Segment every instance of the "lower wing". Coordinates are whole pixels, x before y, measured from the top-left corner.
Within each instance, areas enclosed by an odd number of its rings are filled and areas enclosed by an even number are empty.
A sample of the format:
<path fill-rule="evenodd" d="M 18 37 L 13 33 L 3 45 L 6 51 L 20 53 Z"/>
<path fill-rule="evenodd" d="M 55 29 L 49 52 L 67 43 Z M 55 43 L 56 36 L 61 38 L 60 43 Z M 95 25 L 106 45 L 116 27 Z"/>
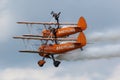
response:
<path fill-rule="evenodd" d="M 36 37 L 24 36 L 16 36 L 12 38 L 17 39 L 22 39 L 35 40 L 51 40 L 64 41 L 76 41 L 78 39 L 72 38 L 46 38 Z"/>
<path fill-rule="evenodd" d="M 40 52 L 39 51 L 29 50 L 21 50 L 18 52 L 27 53 L 35 53 L 39 54 Z"/>

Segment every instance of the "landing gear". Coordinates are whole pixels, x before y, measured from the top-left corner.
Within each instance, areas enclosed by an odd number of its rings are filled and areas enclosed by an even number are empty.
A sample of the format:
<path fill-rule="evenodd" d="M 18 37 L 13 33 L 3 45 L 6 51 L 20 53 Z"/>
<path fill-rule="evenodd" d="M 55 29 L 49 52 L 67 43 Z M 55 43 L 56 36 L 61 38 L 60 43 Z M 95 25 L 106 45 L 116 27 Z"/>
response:
<path fill-rule="evenodd" d="M 79 48 L 81 49 L 82 52 L 83 50 L 83 48 Z"/>
<path fill-rule="evenodd" d="M 41 67 L 43 67 L 46 62 L 45 60 L 46 56 L 47 58 L 51 58 L 53 60 L 53 64 L 56 68 L 57 67 L 59 66 L 61 62 L 60 61 L 56 61 L 54 57 L 54 54 L 49 54 L 51 55 L 44 56 L 43 59 L 38 61 L 38 65 Z M 41 55 L 40 54 L 40 56 L 41 56 Z"/>
<path fill-rule="evenodd" d="M 38 61 L 38 65 L 41 67 L 44 67 L 42 66 L 46 63 L 45 58 L 44 56 L 43 59 Z"/>
<path fill-rule="evenodd" d="M 56 67 L 58 67 L 61 62 L 59 61 L 55 61 L 54 55 L 52 54 L 51 56 L 53 60 L 53 65 Z"/>
<path fill-rule="evenodd" d="M 44 60 L 40 60 L 39 62 L 38 60 L 38 64 L 40 67 L 44 67 L 43 66 L 46 62 Z"/>
<path fill-rule="evenodd" d="M 61 62 L 59 61 L 54 61 L 54 66 L 57 67 L 58 67 Z"/>

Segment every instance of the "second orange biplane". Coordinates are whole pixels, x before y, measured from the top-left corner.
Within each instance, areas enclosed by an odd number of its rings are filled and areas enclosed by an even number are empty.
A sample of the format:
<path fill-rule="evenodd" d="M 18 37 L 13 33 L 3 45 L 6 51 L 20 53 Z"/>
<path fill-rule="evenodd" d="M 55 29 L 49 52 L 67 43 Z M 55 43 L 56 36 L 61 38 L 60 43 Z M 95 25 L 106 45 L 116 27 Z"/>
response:
<path fill-rule="evenodd" d="M 44 45 L 44 44 L 39 47 L 37 51 L 27 50 L 21 50 L 20 52 L 34 53 L 38 53 L 39 55 L 43 57 L 43 59 L 39 61 L 38 62 L 39 66 L 43 67 L 41 66 L 43 66 L 45 62 L 45 58 L 49 58 L 53 59 L 53 63 L 55 67 L 58 67 L 60 63 L 60 61 L 56 61 L 54 57 L 54 55 L 64 54 L 69 51 L 84 47 L 86 44 L 86 38 L 83 32 L 80 32 L 78 37 L 77 38 L 75 42 L 69 42 L 62 44 L 50 44 Z M 22 39 L 22 37 L 14 37 L 15 38 L 21 38 Z M 24 38 L 23 36 L 23 39 L 28 39 L 26 38 Z M 33 38 L 28 38 L 30 39 L 31 39 Z M 66 39 L 62 40 L 65 41 L 65 40 Z M 37 40 L 39 40 L 38 38 Z M 59 41 L 59 38 L 58 39 Z"/>
<path fill-rule="evenodd" d="M 85 21 L 84 17 L 81 16 L 79 19 L 77 24 L 73 23 L 59 23 L 59 25 L 67 25 L 57 29 L 51 27 L 50 25 L 57 25 L 57 23 L 53 22 L 16 22 L 19 24 L 32 24 L 30 25 L 34 24 L 38 24 L 49 25 L 48 27 L 50 28 L 42 30 L 42 35 L 37 34 L 39 35 L 28 34 L 22 35 L 24 36 L 39 37 L 62 37 L 71 35 L 82 31 L 86 29 L 87 27 L 86 21 Z"/>
<path fill-rule="evenodd" d="M 46 30 L 46 29 L 42 31 L 43 36 L 45 37 L 49 36 L 53 37 L 57 36 L 55 37 L 62 37 L 74 34 L 82 31 L 86 29 L 87 25 L 85 20 L 84 17 L 80 17 L 78 21 L 77 25 L 69 25 L 64 27 L 64 25 L 62 28 L 56 29 L 53 28 L 49 30 Z"/>

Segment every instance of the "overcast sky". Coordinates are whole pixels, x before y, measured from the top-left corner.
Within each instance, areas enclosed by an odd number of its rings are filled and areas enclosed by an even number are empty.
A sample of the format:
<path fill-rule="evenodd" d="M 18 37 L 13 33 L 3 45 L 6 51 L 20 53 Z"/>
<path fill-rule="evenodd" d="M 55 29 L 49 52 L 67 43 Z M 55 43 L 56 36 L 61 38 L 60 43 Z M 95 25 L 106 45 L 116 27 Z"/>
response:
<path fill-rule="evenodd" d="M 55 0 L 0 0 L 0 80 L 44 80 L 78 80 L 119 80 L 120 78 L 119 73 L 120 75 L 120 62 L 119 64 L 120 58 L 120 33 L 120 9 L 119 11 L 120 5 L 119 6 L 120 2 L 119 0 L 66 0 L 59 0 L 61 1 Z M 65 55 L 62 55 L 57 58 L 62 59 L 62 61 L 60 67 L 56 68 L 53 67 L 51 60 L 46 60 L 48 61 L 43 68 L 39 68 L 37 64 L 38 60 L 42 59 L 36 54 L 21 54 L 17 51 L 24 48 L 24 46 L 22 40 L 15 40 L 11 38 L 16 35 L 21 35 L 27 32 L 27 28 L 22 26 L 26 26 L 24 25 L 19 25 L 15 23 L 18 21 L 46 21 L 46 22 L 51 20 L 51 19 L 50 11 L 61 12 L 60 20 L 63 22 L 64 21 L 73 22 L 77 22 L 80 16 L 84 16 L 87 22 L 88 27 L 85 33 L 89 42 L 93 43 L 95 44 L 89 44 L 85 47 L 83 53 L 79 50 L 74 51 Z"/>

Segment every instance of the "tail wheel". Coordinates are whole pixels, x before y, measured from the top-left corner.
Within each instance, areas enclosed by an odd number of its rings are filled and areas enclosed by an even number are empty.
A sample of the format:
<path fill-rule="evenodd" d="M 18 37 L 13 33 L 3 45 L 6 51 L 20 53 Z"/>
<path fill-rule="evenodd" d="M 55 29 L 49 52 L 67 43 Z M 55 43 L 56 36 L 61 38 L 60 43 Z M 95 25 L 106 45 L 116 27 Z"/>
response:
<path fill-rule="evenodd" d="M 57 67 L 58 67 L 61 62 L 59 61 L 54 61 L 54 66 Z"/>
<path fill-rule="evenodd" d="M 38 64 L 41 68 L 46 62 L 44 60 L 40 60 L 39 62 L 38 60 Z"/>
<path fill-rule="evenodd" d="M 82 46 L 81 48 L 80 48 L 82 52 L 83 50 Z"/>

